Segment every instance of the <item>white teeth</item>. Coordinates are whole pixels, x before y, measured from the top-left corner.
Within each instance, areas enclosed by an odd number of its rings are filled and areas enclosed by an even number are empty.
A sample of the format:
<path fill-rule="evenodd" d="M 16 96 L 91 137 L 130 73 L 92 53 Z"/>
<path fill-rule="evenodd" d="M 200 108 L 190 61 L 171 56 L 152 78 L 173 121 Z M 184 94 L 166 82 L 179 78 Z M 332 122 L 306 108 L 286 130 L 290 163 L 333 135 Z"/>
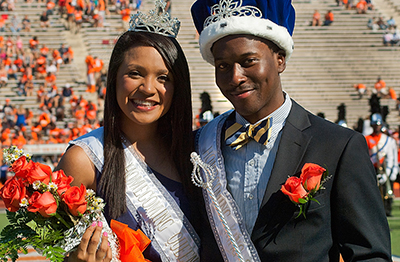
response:
<path fill-rule="evenodd" d="M 155 105 L 155 102 L 146 101 L 142 100 L 133 100 L 134 103 L 140 106 L 143 106 L 150 107 Z"/>

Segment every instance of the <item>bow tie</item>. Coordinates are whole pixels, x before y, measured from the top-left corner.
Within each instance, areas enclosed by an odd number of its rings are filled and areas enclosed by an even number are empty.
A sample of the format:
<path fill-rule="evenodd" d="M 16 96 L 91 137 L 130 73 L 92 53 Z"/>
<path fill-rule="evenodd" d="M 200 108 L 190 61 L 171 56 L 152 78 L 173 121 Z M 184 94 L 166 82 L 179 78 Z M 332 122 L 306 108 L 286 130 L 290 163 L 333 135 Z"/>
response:
<path fill-rule="evenodd" d="M 227 121 L 225 135 L 225 140 L 227 145 L 231 146 L 234 150 L 238 150 L 240 148 L 248 142 L 250 138 L 254 139 L 255 141 L 265 145 L 268 143 L 271 133 L 271 124 L 270 117 L 257 124 L 253 125 L 249 125 L 246 127 L 236 122 L 232 121 Z"/>

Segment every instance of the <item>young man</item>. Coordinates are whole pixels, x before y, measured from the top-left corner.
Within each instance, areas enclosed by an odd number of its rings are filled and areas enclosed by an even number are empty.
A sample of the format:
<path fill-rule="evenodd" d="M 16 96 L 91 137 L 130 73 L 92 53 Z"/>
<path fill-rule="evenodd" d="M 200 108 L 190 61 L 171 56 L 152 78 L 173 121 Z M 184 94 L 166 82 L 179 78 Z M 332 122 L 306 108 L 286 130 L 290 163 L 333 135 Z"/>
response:
<path fill-rule="evenodd" d="M 387 131 L 387 130 L 382 117 L 378 112 L 371 115 L 370 124 L 373 130 L 371 134 L 366 136 L 367 145 L 369 149 L 371 160 L 375 168 L 379 185 L 383 200 L 385 211 L 387 216 L 391 216 L 392 207 L 394 195 L 392 191 L 393 183 L 396 179 L 399 172 L 397 143 L 395 139 L 382 131 Z"/>
<path fill-rule="evenodd" d="M 192 7 L 193 20 L 200 35 L 200 50 L 204 59 L 215 66 L 216 82 L 221 91 L 233 105 L 235 109 L 218 117 L 197 132 L 196 139 L 196 149 L 202 161 L 208 164 L 215 178 L 204 185 L 203 191 L 205 210 L 203 218 L 204 225 L 201 231 L 203 261 L 313 261 L 339 261 L 340 253 L 346 261 L 391 261 L 389 230 L 377 185 L 374 169 L 369 157 L 365 139 L 361 134 L 327 121 L 308 112 L 293 100 L 282 89 L 280 78 L 293 51 L 292 33 L 295 21 L 295 12 L 290 0 L 201 0 L 197 0 Z M 299 215 L 299 205 L 294 203 L 280 190 L 290 176 L 299 176 L 302 169 L 308 163 L 315 163 L 330 172 L 322 187 L 313 195 L 318 202 L 310 201 L 302 205 L 303 214 Z M 202 182 L 208 178 L 203 173 Z"/>

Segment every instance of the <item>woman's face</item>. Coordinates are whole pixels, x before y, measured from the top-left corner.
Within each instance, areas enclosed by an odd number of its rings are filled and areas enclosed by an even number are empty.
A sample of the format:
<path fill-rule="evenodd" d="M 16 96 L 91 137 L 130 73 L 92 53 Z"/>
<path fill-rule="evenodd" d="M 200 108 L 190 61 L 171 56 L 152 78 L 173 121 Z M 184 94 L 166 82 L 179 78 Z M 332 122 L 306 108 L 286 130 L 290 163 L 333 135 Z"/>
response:
<path fill-rule="evenodd" d="M 161 56 L 155 48 L 146 46 L 137 46 L 130 49 L 126 52 L 124 60 L 120 66 L 117 73 L 116 88 L 116 95 L 118 104 L 123 113 L 122 126 L 130 127 L 140 125 L 147 125 L 156 123 L 162 116 L 166 114 L 170 107 L 172 101 L 174 90 L 172 75 L 167 68 Z"/>

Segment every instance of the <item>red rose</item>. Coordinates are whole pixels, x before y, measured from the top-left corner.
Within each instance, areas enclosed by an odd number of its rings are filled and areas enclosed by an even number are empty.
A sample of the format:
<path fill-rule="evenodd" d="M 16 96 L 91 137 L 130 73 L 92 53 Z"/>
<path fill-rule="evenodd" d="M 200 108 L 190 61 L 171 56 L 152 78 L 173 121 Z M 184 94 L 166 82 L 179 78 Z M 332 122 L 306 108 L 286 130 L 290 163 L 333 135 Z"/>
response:
<path fill-rule="evenodd" d="M 65 193 L 61 196 L 63 200 L 68 207 L 72 215 L 77 216 L 84 213 L 85 212 L 87 207 L 87 203 L 85 199 L 86 193 L 86 188 L 82 183 L 80 187 L 74 186 L 65 191 Z"/>
<path fill-rule="evenodd" d="M 307 163 L 303 166 L 302 170 L 302 174 L 301 172 L 300 178 L 302 181 L 303 185 L 307 191 L 313 190 L 314 189 L 318 189 L 320 185 L 322 175 L 327 170 L 316 164 L 311 163 Z"/>
<path fill-rule="evenodd" d="M 20 209 L 20 205 L 19 205 L 21 200 L 26 197 L 26 189 L 21 179 L 18 179 L 14 177 L 12 178 L 7 180 L 3 187 L 0 190 L 0 196 L 3 200 L 7 209 L 11 212 L 15 212 Z"/>
<path fill-rule="evenodd" d="M 16 161 L 14 161 L 11 167 L 12 171 L 17 174 L 19 172 L 27 165 L 28 165 L 28 161 L 26 161 L 26 157 L 24 156 L 19 157 Z"/>
<path fill-rule="evenodd" d="M 12 168 L 13 172 L 15 172 L 15 176 L 16 176 L 23 179 L 24 181 L 26 180 L 26 176 L 30 169 L 33 167 L 34 163 L 35 162 L 31 161 L 27 162 L 25 157 L 20 157 L 19 159 L 14 162 L 11 168 Z M 17 163 L 18 162 L 20 163 Z"/>
<path fill-rule="evenodd" d="M 301 182 L 301 179 L 297 177 L 292 176 L 287 179 L 284 185 L 282 185 L 281 190 L 284 194 L 288 195 L 291 201 L 295 202 L 296 203 L 300 203 L 298 198 L 303 198 L 307 195 L 307 191 L 304 188 Z"/>
<path fill-rule="evenodd" d="M 29 200 L 29 205 L 27 209 L 28 211 L 33 212 L 38 212 L 44 217 L 49 217 L 57 212 L 57 203 L 54 197 L 51 193 L 47 191 L 42 194 L 37 191 L 35 191 Z"/>
<path fill-rule="evenodd" d="M 27 170 L 26 178 L 30 184 L 31 184 L 36 181 L 40 181 L 46 184 L 48 184 L 50 180 L 50 177 L 52 173 L 52 171 L 50 167 L 46 165 L 39 163 L 32 162 L 33 164 Z"/>
<path fill-rule="evenodd" d="M 71 187 L 70 185 L 74 178 L 70 176 L 66 176 L 63 170 L 59 170 L 57 171 L 52 173 L 52 182 L 56 184 L 57 186 L 57 191 L 60 196 L 63 193 Z"/>

